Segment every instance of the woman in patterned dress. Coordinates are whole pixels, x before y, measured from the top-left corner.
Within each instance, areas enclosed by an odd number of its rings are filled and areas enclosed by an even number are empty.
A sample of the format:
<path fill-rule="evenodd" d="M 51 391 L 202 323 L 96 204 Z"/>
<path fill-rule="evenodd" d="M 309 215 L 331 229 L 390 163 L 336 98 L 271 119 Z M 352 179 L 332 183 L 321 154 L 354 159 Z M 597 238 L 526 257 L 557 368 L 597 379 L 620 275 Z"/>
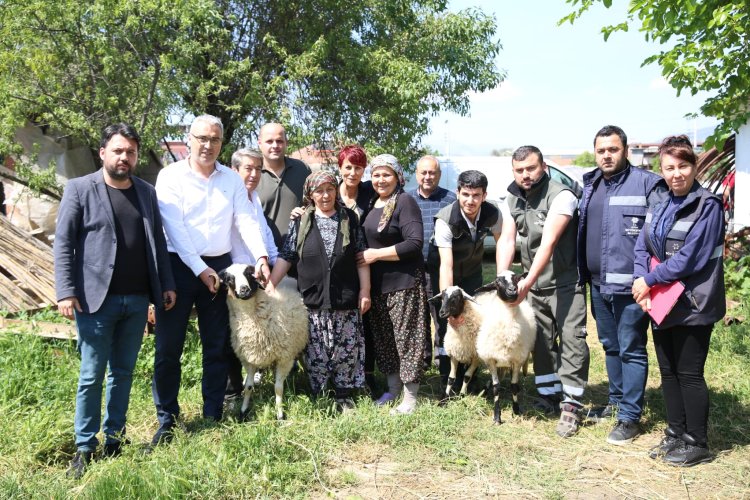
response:
<path fill-rule="evenodd" d="M 329 380 L 334 388 L 336 401 L 341 410 L 353 409 L 352 390 L 364 386 L 364 346 L 361 315 L 370 308 L 370 274 L 368 264 L 357 264 L 356 254 L 365 250 L 366 246 L 362 230 L 354 212 L 342 206 L 338 200 L 336 177 L 329 172 L 319 171 L 309 175 L 304 184 L 303 215 L 290 223 L 288 236 L 279 254 L 270 279 L 276 285 L 291 267 L 292 263 L 297 262 L 298 286 L 308 310 L 310 339 L 305 351 L 305 359 L 313 392 L 319 395 L 325 393 Z"/>
<path fill-rule="evenodd" d="M 376 403 L 382 405 L 394 401 L 403 390 L 402 404 L 392 410 L 391 414 L 411 414 L 416 406 L 416 398 L 424 368 L 423 361 L 424 340 L 427 334 L 426 311 L 426 296 L 424 288 L 424 268 L 422 252 L 423 236 L 423 226 L 421 212 L 415 200 L 403 190 L 403 170 L 393 155 L 386 154 L 375 157 L 371 164 L 372 185 L 376 193 L 363 225 L 369 248 L 362 253 L 361 262 L 371 265 L 372 297 L 371 325 L 375 346 L 375 355 L 379 370 L 385 374 L 388 382 L 388 390 Z"/>

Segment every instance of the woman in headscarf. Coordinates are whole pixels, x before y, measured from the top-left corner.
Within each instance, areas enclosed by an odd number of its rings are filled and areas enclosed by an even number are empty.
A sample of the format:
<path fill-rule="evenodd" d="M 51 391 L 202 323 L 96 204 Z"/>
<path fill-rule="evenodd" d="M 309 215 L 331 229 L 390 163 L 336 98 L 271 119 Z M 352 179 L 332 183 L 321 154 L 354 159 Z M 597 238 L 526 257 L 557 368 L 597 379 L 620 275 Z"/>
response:
<path fill-rule="evenodd" d="M 389 390 L 376 402 L 381 405 L 393 402 L 404 389 L 402 403 L 392 410 L 391 414 L 408 414 L 414 411 L 423 369 L 424 340 L 427 333 L 426 312 L 426 294 L 424 288 L 424 267 L 422 253 L 423 227 L 421 212 L 415 200 L 403 191 L 403 170 L 394 155 L 384 154 L 374 158 L 371 163 L 371 181 L 376 194 L 363 224 L 369 248 L 362 253 L 361 261 L 371 266 L 372 298 L 371 324 L 378 367 L 386 376 Z"/>
<path fill-rule="evenodd" d="M 367 264 L 357 263 L 356 255 L 366 249 L 364 236 L 355 213 L 340 204 L 337 194 L 337 180 L 331 172 L 319 171 L 309 175 L 303 187 L 304 196 L 303 205 L 304 211 L 299 218 L 290 222 L 288 236 L 279 254 L 270 279 L 275 286 L 296 261 L 298 274 L 297 283 L 308 311 L 310 322 L 309 330 L 310 338 L 304 354 L 313 394 L 323 395 L 330 380 L 333 384 L 337 406 L 343 411 L 354 408 L 351 391 L 364 385 L 364 346 L 361 315 L 370 308 L 370 270 Z"/>
<path fill-rule="evenodd" d="M 659 288 L 680 280 L 684 288 L 660 323 L 652 322 L 653 341 L 659 365 L 668 424 L 662 441 L 652 449 L 650 456 L 673 466 L 690 466 L 711 460 L 707 439 L 709 395 L 704 376 L 704 369 L 714 323 L 723 318 L 726 309 L 723 266 L 724 227 L 722 201 L 697 182 L 696 156 L 688 138 L 684 135 L 665 138 L 659 149 L 661 172 L 670 189 L 663 200 L 649 209 L 635 248 L 633 295 L 644 311 L 666 311 L 667 306 L 651 300 Z"/>

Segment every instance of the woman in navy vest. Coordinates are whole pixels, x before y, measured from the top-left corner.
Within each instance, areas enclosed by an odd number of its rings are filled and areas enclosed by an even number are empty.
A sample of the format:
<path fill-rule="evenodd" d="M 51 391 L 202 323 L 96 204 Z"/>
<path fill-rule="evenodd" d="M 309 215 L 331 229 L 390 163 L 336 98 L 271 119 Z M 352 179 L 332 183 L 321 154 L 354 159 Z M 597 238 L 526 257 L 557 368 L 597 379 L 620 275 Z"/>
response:
<path fill-rule="evenodd" d="M 663 199 L 649 210 L 646 221 L 635 246 L 635 262 L 633 296 L 645 311 L 652 310 L 651 295 L 654 287 L 681 281 L 685 287 L 672 308 L 659 324 L 652 322 L 653 339 L 660 370 L 668 423 L 663 440 L 651 450 L 650 456 L 676 466 L 690 466 L 711 460 L 707 443 L 708 391 L 704 376 L 704 368 L 714 323 L 724 317 L 725 309 L 725 295 L 723 275 L 723 249 L 724 231 L 722 201 L 696 183 L 696 156 L 689 140 L 685 135 L 665 138 L 659 149 L 662 174 L 670 189 Z"/>
<path fill-rule="evenodd" d="M 288 235 L 280 251 L 271 276 L 272 283 L 277 284 L 291 267 L 292 263 L 297 262 L 298 288 L 308 309 L 310 339 L 305 351 L 305 359 L 313 393 L 323 395 L 329 380 L 333 383 L 337 405 L 343 412 L 355 406 L 351 398 L 351 391 L 364 385 L 364 343 L 361 317 L 370 307 L 370 270 L 367 264 L 357 265 L 356 255 L 366 249 L 364 235 L 355 212 L 342 206 L 337 195 L 338 184 L 334 174 L 324 171 L 317 171 L 308 176 L 303 187 L 303 214 L 290 223 Z"/>

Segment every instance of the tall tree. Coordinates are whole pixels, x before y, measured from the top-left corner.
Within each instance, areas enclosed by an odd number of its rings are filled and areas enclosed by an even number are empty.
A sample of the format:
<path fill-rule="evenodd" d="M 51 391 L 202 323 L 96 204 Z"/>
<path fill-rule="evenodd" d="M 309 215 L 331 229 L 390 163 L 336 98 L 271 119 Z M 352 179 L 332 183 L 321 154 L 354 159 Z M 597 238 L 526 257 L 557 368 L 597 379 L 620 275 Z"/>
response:
<path fill-rule="evenodd" d="M 627 18 L 622 23 L 602 27 L 605 40 L 615 31 L 627 31 L 631 25 L 640 23 L 639 30 L 644 33 L 646 40 L 666 44 L 671 48 L 662 50 L 646 59 L 643 64 L 658 63 L 666 80 L 680 93 L 686 90 L 694 95 L 701 90 L 713 93 L 699 109 L 704 115 L 716 117 L 721 123 L 707 142 L 707 146 L 722 142 L 731 133 L 750 120 L 750 7 L 746 0 L 631 0 Z M 573 22 L 595 4 L 601 3 L 609 9 L 613 0 L 564 0 L 577 9 L 559 22 Z"/>
<path fill-rule="evenodd" d="M 388 150 L 409 161 L 419 152 L 421 138 L 428 132 L 428 118 L 442 109 L 465 114 L 469 109 L 468 92 L 489 90 L 499 84 L 503 76 L 494 62 L 500 48 L 494 19 L 475 9 L 451 14 L 442 0 L 301 0 L 290 2 L 271 0 L 93 0 L 85 3 L 72 0 L 7 0 L 0 4 L 0 151 L 9 150 L 15 128 L 28 121 L 63 132 L 95 149 L 100 127 L 115 120 L 127 120 L 139 127 L 149 148 L 170 132 L 169 113 L 197 114 L 207 112 L 220 117 L 225 125 L 225 142 L 235 146 L 254 142 L 259 125 L 272 119 L 287 124 L 294 145 L 314 143 L 330 146 L 346 139 L 361 142 L 375 152 Z"/>

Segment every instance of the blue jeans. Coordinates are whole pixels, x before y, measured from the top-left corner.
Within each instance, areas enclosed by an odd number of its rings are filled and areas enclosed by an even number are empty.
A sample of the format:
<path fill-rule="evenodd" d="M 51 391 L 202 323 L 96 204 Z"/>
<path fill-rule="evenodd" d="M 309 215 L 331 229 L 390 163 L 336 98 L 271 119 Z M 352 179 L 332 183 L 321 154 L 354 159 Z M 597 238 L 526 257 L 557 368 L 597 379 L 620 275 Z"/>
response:
<path fill-rule="evenodd" d="M 636 422 L 640 420 L 643 408 L 646 382 L 648 370 L 647 344 L 648 316 L 630 295 L 601 294 L 598 286 L 591 285 L 592 313 L 596 321 L 598 336 L 605 352 L 606 367 L 609 380 L 609 403 L 618 406 L 618 420 Z"/>
<path fill-rule="evenodd" d="M 147 315 L 149 300 L 147 295 L 108 295 L 99 310 L 93 313 L 75 313 L 78 332 L 78 350 L 81 356 L 81 365 L 76 400 L 76 407 L 74 424 L 76 444 L 78 451 L 94 451 L 99 443 L 96 437 L 101 425 L 101 397 L 105 371 L 108 365 L 106 392 L 106 408 L 103 429 L 107 445 L 118 442 L 124 432 L 132 382 L 132 375 L 141 346 Z"/>
<path fill-rule="evenodd" d="M 168 311 L 157 309 L 156 316 L 154 373 L 152 392 L 160 425 L 173 426 L 180 413 L 178 399 L 181 377 L 181 359 L 190 315 L 194 304 L 197 310 L 199 331 L 202 347 L 202 380 L 203 416 L 217 420 L 221 419 L 228 371 L 226 348 L 229 336 L 229 315 L 226 300 L 226 287 L 222 287 L 214 296 L 183 262 L 176 253 L 170 253 L 170 260 L 176 286 L 177 299 L 173 308 Z M 218 272 L 232 264 L 231 257 L 227 254 L 217 257 L 202 257 L 206 264 Z"/>

